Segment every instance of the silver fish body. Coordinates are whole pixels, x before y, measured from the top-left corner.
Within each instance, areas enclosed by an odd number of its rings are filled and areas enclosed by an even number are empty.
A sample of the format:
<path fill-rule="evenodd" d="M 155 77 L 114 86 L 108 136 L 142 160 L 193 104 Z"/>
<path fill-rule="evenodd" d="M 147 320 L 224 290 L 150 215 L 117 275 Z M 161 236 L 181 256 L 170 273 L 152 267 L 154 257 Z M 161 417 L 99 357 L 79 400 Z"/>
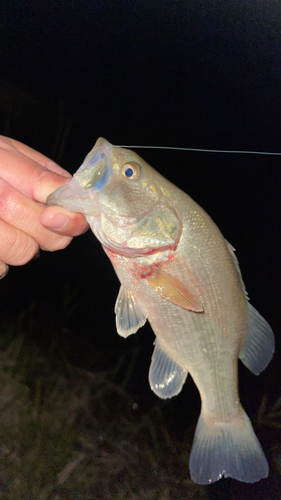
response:
<path fill-rule="evenodd" d="M 274 352 L 274 338 L 270 326 L 249 303 L 234 250 L 205 211 L 186 194 L 158 173 L 134 152 L 114 146 L 100 138 L 70 182 L 50 195 L 48 203 L 84 213 L 91 227 L 111 261 L 121 284 L 115 307 L 117 332 L 124 337 L 134 333 L 148 320 L 156 336 L 155 347 L 149 372 L 149 381 L 152 389 L 160 398 L 170 398 L 180 392 L 189 371 L 200 392 L 202 406 L 190 458 L 191 477 L 196 483 L 207 484 L 228 476 L 247 482 L 254 482 L 268 475 L 267 462 L 250 422 L 239 401 L 237 372 L 238 358 L 254 373 L 258 374 L 266 367 Z"/>

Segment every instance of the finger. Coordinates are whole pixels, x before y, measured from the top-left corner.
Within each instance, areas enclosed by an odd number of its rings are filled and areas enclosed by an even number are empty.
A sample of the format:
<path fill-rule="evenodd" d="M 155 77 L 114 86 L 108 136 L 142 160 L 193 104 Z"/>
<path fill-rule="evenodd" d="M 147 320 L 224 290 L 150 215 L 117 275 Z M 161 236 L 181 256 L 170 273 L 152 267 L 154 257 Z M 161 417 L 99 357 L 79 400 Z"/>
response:
<path fill-rule="evenodd" d="M 15 149 L 17 150 L 25 156 L 30 159 L 42 166 L 60 175 L 69 177 L 71 175 L 66 170 L 61 167 L 56 163 L 44 155 L 30 147 L 14 139 L 8 138 L 9 137 L 0 136 L 0 146 L 5 149 L 5 143 L 7 144 L 8 150 Z M 5 142 L 1 142 L 2 138 Z M 10 147 L 9 149 L 8 144 Z"/>
<path fill-rule="evenodd" d="M 39 250 L 39 246 L 34 239 L 29 236 L 25 233 L 1 220 L 0 221 L 0 259 L 1 263 L 4 263 L 5 269 L 3 268 L 4 273 L 7 269 L 7 265 L 6 267 L 5 264 L 14 265 L 23 265 L 30 261 Z"/>
<path fill-rule="evenodd" d="M 1 177 L 6 180 L 9 184 L 13 186 L 29 197 L 42 203 L 45 203 L 47 196 L 56 189 L 65 184 L 71 177 L 69 173 L 67 178 L 56 173 L 51 171 L 35 162 L 26 156 L 22 155 L 19 151 L 2 149 L 0 152 L 1 158 Z"/>
<path fill-rule="evenodd" d="M 7 274 L 9 269 L 8 264 L 7 266 L 4 262 L 0 262 L 0 280 L 4 278 Z"/>
<path fill-rule="evenodd" d="M 43 226 L 48 229 L 64 235 L 72 236 L 72 237 L 80 235 L 88 230 L 89 226 L 85 218 L 82 214 L 70 212 L 61 207 L 52 206 L 44 209 L 40 216 L 40 221 Z"/>
<path fill-rule="evenodd" d="M 0 178 L 0 219 L 7 225 L 24 233 L 29 237 L 36 242 L 36 249 L 38 245 L 47 250 L 52 251 L 64 248 L 69 244 L 72 238 L 68 235 L 64 236 L 57 234 L 43 227 L 40 222 L 40 216 L 45 207 L 27 197 Z M 12 243 L 16 245 L 15 234 L 6 232 L 6 238 L 12 238 Z M 27 255 L 27 262 L 30 257 L 30 252 L 28 248 L 26 251 Z M 9 262 L 2 258 L 0 253 L 0 261 Z M 2 238 L 2 245 L 5 245 L 5 238 Z"/>

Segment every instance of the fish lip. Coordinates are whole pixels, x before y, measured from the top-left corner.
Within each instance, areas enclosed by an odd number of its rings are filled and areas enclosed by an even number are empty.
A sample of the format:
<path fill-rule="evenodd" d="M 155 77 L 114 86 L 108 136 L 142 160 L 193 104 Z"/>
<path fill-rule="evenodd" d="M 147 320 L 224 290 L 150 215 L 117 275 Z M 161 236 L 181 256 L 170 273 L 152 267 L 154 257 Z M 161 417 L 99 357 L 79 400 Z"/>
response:
<path fill-rule="evenodd" d="M 89 192 L 85 191 L 85 189 L 81 188 L 76 180 L 77 179 L 72 178 L 69 182 L 62 186 L 57 189 L 48 196 L 46 202 L 47 206 L 61 206 L 67 210 L 74 212 L 79 212 L 85 215 L 93 215 L 94 212 L 93 207 L 93 200 L 89 196 Z M 85 200 L 91 200 L 91 209 L 90 213 L 84 206 Z"/>
<path fill-rule="evenodd" d="M 47 206 L 52 206 L 59 205 L 59 201 L 58 197 L 66 188 L 70 184 L 71 180 L 65 184 L 62 186 L 61 186 L 54 191 L 49 195 L 48 196 L 46 202 Z"/>

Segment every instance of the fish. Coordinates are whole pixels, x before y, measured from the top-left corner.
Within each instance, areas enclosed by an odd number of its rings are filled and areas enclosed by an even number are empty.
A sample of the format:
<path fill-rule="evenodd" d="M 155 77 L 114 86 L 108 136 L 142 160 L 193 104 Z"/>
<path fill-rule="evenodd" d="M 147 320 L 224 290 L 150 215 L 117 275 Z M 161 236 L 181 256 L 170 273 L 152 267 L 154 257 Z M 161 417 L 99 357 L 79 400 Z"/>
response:
<path fill-rule="evenodd" d="M 159 173 L 133 151 L 113 145 L 100 137 L 70 182 L 59 188 L 48 197 L 47 204 L 61 206 L 69 210 L 84 214 L 91 228 L 110 260 L 121 284 L 115 306 L 117 333 L 124 338 L 136 333 L 148 320 L 156 336 L 154 349 L 149 370 L 149 384 L 155 394 L 164 400 L 180 393 L 189 373 L 197 386 L 201 399 L 201 411 L 195 432 L 189 464 L 192 481 L 201 484 L 210 484 L 222 478 L 231 477 L 242 482 L 253 483 L 268 476 L 268 463 L 248 417 L 240 402 L 238 388 L 238 358 L 255 376 L 267 367 L 274 353 L 274 336 L 270 326 L 250 303 L 243 281 L 234 249 L 224 238 L 216 225 L 204 210 L 184 192 Z"/>

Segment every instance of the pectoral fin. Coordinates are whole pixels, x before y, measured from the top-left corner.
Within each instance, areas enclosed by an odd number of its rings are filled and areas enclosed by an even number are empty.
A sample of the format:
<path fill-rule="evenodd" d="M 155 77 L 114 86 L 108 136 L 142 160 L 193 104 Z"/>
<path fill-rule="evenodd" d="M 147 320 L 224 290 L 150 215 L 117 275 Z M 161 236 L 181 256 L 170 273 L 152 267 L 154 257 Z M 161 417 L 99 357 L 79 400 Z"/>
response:
<path fill-rule="evenodd" d="M 146 320 L 145 316 L 138 305 L 136 300 L 134 296 L 130 291 L 126 289 L 121 285 L 119 293 L 116 302 L 115 306 L 116 320 L 116 326 L 118 334 L 126 338 L 130 335 L 137 332 L 137 330 L 145 324 Z"/>
<path fill-rule="evenodd" d="M 157 293 L 169 301 L 183 308 L 192 311 L 201 313 L 205 311 L 202 304 L 188 289 L 185 285 L 178 280 L 163 271 L 159 271 L 155 277 L 147 279 L 148 283 L 157 291 Z"/>
<path fill-rule="evenodd" d="M 149 372 L 149 382 L 151 388 L 157 396 L 163 399 L 170 398 L 176 395 L 181 391 L 182 387 L 185 382 L 188 372 L 180 366 L 174 361 L 164 352 L 157 339 L 156 341 Z"/>

